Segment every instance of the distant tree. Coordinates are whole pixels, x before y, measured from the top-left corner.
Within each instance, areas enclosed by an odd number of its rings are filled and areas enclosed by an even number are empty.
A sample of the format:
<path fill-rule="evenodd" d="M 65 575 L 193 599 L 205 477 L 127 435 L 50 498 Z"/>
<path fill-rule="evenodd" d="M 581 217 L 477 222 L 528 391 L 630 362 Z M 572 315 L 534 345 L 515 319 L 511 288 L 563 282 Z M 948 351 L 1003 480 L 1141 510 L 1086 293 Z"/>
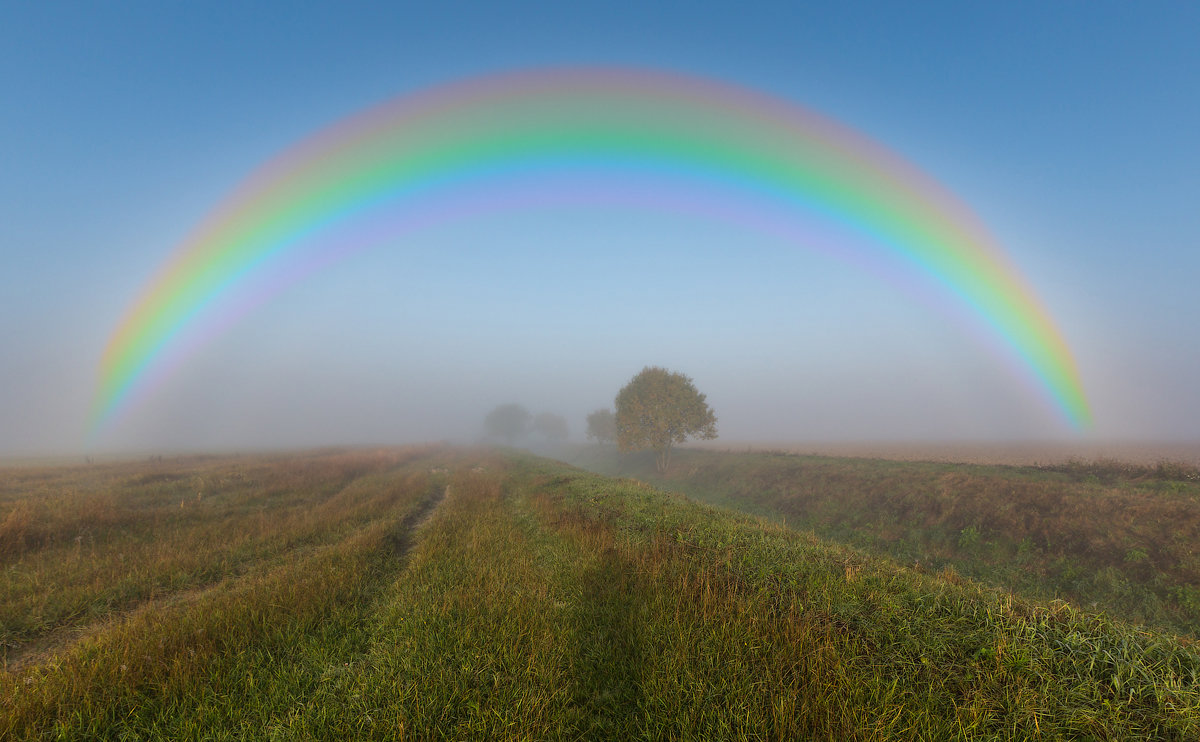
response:
<path fill-rule="evenodd" d="M 487 415 L 484 421 L 484 429 L 487 437 L 500 440 L 510 445 L 522 438 L 529 432 L 531 421 L 531 415 L 523 406 L 513 403 L 499 405 Z"/>
<path fill-rule="evenodd" d="M 666 473 L 672 448 L 675 444 L 685 442 L 690 435 L 700 439 L 717 438 L 716 417 L 707 404 L 705 395 L 698 392 L 690 377 L 658 367 L 646 367 L 621 389 L 616 398 L 616 433 L 619 450 L 626 451 L 652 449 L 656 454 L 656 468 L 661 473 Z"/>
<path fill-rule="evenodd" d="M 601 408 L 594 411 L 587 416 L 587 437 L 600 443 L 611 443 L 617 441 L 616 422 L 614 413 L 608 409 Z"/>
<path fill-rule="evenodd" d="M 551 413 L 540 413 L 533 419 L 533 430 L 537 433 L 549 444 L 556 444 L 564 442 L 569 436 L 569 430 L 567 420 L 559 415 Z"/>

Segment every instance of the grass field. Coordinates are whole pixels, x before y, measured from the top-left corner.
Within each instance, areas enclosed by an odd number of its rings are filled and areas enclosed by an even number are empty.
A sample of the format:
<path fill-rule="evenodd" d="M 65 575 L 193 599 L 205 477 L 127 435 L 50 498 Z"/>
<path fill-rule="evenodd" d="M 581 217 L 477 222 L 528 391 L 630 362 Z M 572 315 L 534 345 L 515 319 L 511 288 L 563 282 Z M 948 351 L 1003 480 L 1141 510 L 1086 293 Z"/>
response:
<path fill-rule="evenodd" d="M 1192 642 L 1058 602 L 1044 604 L 985 587 L 951 572 L 935 574 L 745 514 L 707 506 L 633 480 L 612 479 L 523 454 L 438 448 L 327 452 L 291 456 L 189 459 L 54 469 L 18 468 L 0 471 L 0 605 L 6 668 L 0 675 L 0 739 L 648 738 L 877 740 L 1006 739 L 1200 739 L 1200 651 Z"/>
<path fill-rule="evenodd" d="M 739 453 L 681 450 L 667 478 L 657 477 L 650 459 L 594 447 L 577 451 L 578 463 L 609 474 L 633 475 L 701 500 L 751 512 L 930 572 L 951 571 L 1044 602 L 1059 599 L 1169 631 L 1200 638 L 1200 470 L 1188 464 L 1133 465 L 1114 461 L 1068 462 L 1042 466 L 995 466 L 811 456 L 764 452 Z"/>

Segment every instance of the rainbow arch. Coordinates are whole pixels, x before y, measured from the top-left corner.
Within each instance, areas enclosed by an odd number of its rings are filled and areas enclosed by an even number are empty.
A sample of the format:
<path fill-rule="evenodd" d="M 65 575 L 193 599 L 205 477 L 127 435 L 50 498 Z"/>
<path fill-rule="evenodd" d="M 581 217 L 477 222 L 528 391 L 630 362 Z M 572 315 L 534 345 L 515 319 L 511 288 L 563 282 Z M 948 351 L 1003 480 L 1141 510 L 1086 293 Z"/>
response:
<path fill-rule="evenodd" d="M 787 102 L 724 83 L 663 72 L 616 68 L 530 70 L 450 84 L 398 99 L 339 122 L 266 163 L 223 201 L 174 252 L 116 326 L 102 356 L 91 416 L 93 434 L 112 422 L 153 379 L 168 372 L 183 350 L 232 321 L 269 293 L 261 287 L 283 284 L 362 245 L 426 220 L 447 220 L 475 207 L 505 208 L 507 190 L 536 194 L 543 179 L 560 187 L 562 173 L 590 174 L 655 191 L 677 183 L 702 183 L 705 190 L 795 209 L 796 219 L 826 218 L 865 237 L 856 248 L 908 266 L 951 303 L 981 322 L 1022 365 L 1066 421 L 1078 430 L 1090 424 L 1091 414 L 1075 361 L 1062 335 L 1030 287 L 965 205 L 919 170 L 885 148 L 824 117 Z M 237 289 L 257 285 L 258 298 Z M 397 209 L 405 217 L 389 221 L 386 215 Z M 590 186 L 581 186 L 578 197 L 587 199 Z"/>

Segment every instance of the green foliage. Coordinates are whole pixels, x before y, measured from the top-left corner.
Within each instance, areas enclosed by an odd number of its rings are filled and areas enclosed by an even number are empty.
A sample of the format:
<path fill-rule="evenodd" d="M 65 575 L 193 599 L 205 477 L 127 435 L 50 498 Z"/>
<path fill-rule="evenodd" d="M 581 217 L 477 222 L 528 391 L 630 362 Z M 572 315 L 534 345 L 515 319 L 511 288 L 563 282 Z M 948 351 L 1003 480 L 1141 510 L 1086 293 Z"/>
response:
<path fill-rule="evenodd" d="M 701 439 L 713 439 L 717 436 L 715 415 L 707 405 L 705 395 L 698 392 L 690 378 L 678 372 L 671 372 L 659 367 L 646 367 L 617 394 L 615 420 L 618 446 L 623 451 L 647 449 L 656 451 L 656 467 L 659 472 L 666 472 L 672 447 L 687 440 L 691 436 Z"/>
<path fill-rule="evenodd" d="M 981 536 L 978 529 L 973 525 L 961 530 L 958 540 L 958 548 L 968 551 L 974 551 L 978 546 L 980 542 Z"/>
<path fill-rule="evenodd" d="M 1147 552 L 1143 549 L 1137 548 L 1127 550 L 1125 557 L 1125 561 L 1129 563 L 1135 563 L 1144 562 L 1149 556 Z"/>

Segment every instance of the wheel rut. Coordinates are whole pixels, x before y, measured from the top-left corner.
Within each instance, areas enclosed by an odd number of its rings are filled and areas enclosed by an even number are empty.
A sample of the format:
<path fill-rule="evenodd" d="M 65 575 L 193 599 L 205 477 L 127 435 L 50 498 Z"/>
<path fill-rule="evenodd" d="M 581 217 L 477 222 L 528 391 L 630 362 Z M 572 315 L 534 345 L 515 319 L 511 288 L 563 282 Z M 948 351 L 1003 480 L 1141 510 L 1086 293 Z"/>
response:
<path fill-rule="evenodd" d="M 197 602 L 231 580 L 225 579 L 145 600 L 130 608 L 89 623 L 61 628 L 44 635 L 14 646 L 0 647 L 0 672 L 17 673 L 48 660 L 52 656 L 91 636 L 97 635 L 111 627 L 149 610 Z M 416 544 L 416 535 L 432 517 L 449 492 L 449 486 L 434 488 L 421 505 L 402 519 L 390 542 L 396 559 L 405 559 Z"/>
<path fill-rule="evenodd" d="M 401 559 L 407 557 L 417 542 L 415 536 L 431 519 L 439 506 L 450 492 L 449 485 L 438 489 L 420 505 L 417 509 L 405 516 L 392 540 L 392 546 L 395 557 Z"/>

